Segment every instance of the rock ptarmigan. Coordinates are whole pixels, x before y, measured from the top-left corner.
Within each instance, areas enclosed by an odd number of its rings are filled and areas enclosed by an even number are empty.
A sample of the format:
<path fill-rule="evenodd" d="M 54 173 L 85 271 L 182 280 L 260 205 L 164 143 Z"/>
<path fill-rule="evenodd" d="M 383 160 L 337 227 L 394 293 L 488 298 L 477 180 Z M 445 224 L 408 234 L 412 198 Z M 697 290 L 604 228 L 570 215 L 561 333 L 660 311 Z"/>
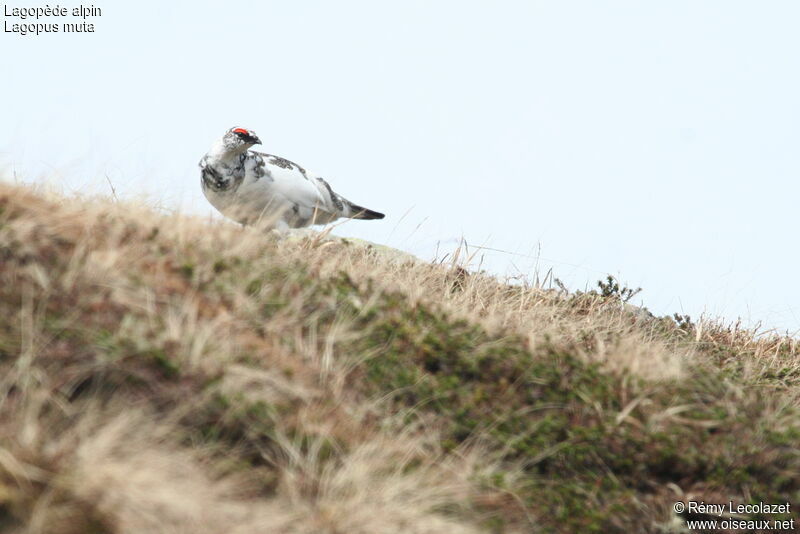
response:
<path fill-rule="evenodd" d="M 243 224 L 263 224 L 279 230 L 305 227 L 314 224 L 326 224 L 341 218 L 368 219 L 382 219 L 385 215 L 357 205 L 337 194 L 323 178 L 284 158 L 251 150 L 252 146 L 262 143 L 253 130 L 235 127 L 227 131 L 223 137 L 215 142 L 210 150 L 200 161 L 202 189 L 209 202 L 224 215 Z"/>

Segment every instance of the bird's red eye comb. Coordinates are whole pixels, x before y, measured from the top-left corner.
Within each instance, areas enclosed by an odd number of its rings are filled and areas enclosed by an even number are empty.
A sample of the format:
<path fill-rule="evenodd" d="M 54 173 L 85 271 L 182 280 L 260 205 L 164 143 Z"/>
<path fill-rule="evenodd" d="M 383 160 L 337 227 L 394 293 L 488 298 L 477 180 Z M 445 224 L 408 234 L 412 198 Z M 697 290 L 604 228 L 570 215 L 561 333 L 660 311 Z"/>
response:
<path fill-rule="evenodd" d="M 251 133 L 247 130 L 242 128 L 236 128 L 232 131 L 235 133 L 238 133 L 248 135 Z"/>

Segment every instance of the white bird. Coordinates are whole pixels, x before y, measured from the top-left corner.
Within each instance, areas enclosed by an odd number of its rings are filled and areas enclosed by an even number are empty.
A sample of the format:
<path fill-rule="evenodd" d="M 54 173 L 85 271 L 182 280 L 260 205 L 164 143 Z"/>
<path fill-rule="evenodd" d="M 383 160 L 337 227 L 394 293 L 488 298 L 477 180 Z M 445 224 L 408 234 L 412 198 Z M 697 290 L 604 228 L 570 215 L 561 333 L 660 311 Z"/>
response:
<path fill-rule="evenodd" d="M 334 192 L 331 187 L 323 178 L 284 158 L 250 150 L 252 146 L 262 143 L 254 131 L 243 128 L 235 127 L 227 131 L 223 137 L 215 142 L 210 150 L 200 161 L 202 189 L 209 202 L 224 215 L 243 224 L 262 224 L 271 226 L 278 230 L 306 227 L 315 224 L 326 224 L 342 217 L 360 219 L 383 219 L 384 214 L 356 205 Z"/>

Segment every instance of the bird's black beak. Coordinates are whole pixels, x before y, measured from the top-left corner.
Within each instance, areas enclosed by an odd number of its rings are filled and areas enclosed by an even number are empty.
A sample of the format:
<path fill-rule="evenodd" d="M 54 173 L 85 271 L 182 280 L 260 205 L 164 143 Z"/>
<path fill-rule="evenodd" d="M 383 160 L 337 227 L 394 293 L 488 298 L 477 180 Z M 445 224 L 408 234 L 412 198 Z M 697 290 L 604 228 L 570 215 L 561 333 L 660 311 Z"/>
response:
<path fill-rule="evenodd" d="M 259 138 L 255 135 L 249 135 L 245 139 L 247 143 L 254 144 L 262 144 Z"/>

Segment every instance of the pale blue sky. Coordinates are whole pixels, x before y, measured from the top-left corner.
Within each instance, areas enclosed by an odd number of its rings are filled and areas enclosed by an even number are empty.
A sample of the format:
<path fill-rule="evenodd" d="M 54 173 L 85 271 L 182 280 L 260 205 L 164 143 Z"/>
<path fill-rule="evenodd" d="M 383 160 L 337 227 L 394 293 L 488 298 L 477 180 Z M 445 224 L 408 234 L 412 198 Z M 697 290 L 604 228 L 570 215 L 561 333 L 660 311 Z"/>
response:
<path fill-rule="evenodd" d="M 214 139 L 234 124 L 257 130 L 268 152 L 282 155 L 322 174 L 346 197 L 387 214 L 385 221 L 347 223 L 336 231 L 409 250 L 425 258 L 454 247 L 458 238 L 523 255 L 488 253 L 483 264 L 499 274 L 532 273 L 540 249 L 539 270 L 550 268 L 572 288 L 585 288 L 608 272 L 645 291 L 638 298 L 656 313 L 682 312 L 743 319 L 794 332 L 800 329 L 800 301 L 797 204 L 800 197 L 800 3 L 789 1 L 519 1 L 291 2 L 94 1 L 103 11 L 95 34 L 26 36 L 0 34 L 5 80 L 1 86 L 0 165 L 23 181 L 53 181 L 68 190 L 108 194 L 107 174 L 123 197 L 145 190 L 152 201 L 198 213 L 212 213 L 201 194 L 196 163 Z"/>

